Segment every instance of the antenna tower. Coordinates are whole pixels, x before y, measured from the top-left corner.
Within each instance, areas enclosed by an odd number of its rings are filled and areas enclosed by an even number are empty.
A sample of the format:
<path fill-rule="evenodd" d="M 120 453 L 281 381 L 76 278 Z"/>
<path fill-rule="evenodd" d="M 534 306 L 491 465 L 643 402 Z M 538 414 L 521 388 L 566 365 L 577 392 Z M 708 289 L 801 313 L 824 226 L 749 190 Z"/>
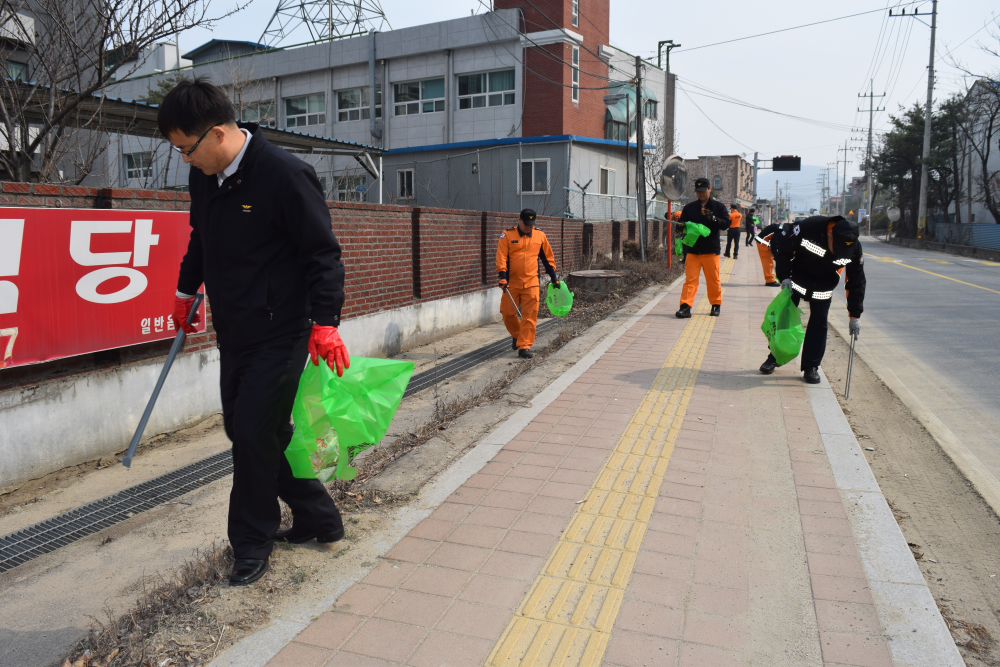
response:
<path fill-rule="evenodd" d="M 278 5 L 259 42 L 269 47 L 279 46 L 293 37 L 297 41 L 320 41 L 367 32 L 372 29 L 383 31 L 391 26 L 378 0 L 279 0 Z"/>

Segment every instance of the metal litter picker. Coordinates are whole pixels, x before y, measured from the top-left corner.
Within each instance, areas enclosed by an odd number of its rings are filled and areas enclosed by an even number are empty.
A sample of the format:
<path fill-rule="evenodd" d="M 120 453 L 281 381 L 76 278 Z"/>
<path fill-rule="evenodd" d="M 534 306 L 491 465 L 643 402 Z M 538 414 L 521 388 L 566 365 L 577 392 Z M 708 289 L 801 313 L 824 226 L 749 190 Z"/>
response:
<path fill-rule="evenodd" d="M 507 295 L 510 299 L 510 300 L 516 311 L 519 319 L 523 319 L 521 312 L 512 296 L 509 291 L 506 285 L 503 288 L 503 290 Z"/>
<path fill-rule="evenodd" d="M 846 376 L 845 395 L 845 400 L 849 398 L 851 374 L 853 367 L 853 362 L 855 350 L 855 346 L 857 341 L 857 335 L 853 333 L 851 337 L 852 339 L 850 349 L 850 353 Z"/>
<path fill-rule="evenodd" d="M 148 403 L 122 461 L 123 467 L 130 468 L 135 451 L 147 424 L 156 401 L 174 360 L 185 342 L 186 335 L 182 327 L 178 327 L 174 341 Z M 187 319 L 188 325 L 192 322 L 204 298 L 203 293 L 197 293 Z"/>

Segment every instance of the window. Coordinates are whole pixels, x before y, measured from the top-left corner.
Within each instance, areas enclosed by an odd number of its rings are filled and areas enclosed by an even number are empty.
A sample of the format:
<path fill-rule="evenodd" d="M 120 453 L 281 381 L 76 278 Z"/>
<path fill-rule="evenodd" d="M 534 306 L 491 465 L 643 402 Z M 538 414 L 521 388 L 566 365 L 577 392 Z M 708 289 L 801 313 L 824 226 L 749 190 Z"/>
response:
<path fill-rule="evenodd" d="M 255 102 L 245 103 L 240 113 L 240 120 L 244 122 L 257 123 L 264 126 L 274 126 L 276 125 L 274 100 L 264 100 Z"/>
<path fill-rule="evenodd" d="M 657 102 L 654 100 L 646 100 L 643 105 L 643 115 L 645 119 L 650 119 L 655 120 L 657 117 Z"/>
<path fill-rule="evenodd" d="M 394 85 L 394 100 L 395 104 L 394 115 L 411 115 L 422 113 L 444 112 L 445 108 L 444 78 L 427 80 Z"/>
<path fill-rule="evenodd" d="M 397 171 L 398 189 L 398 195 L 400 198 L 407 199 L 413 198 L 413 169 L 406 169 Z"/>
<path fill-rule="evenodd" d="M 572 0 L 572 24 L 575 28 L 579 26 L 579 0 Z"/>
<path fill-rule="evenodd" d="M 572 99 L 575 103 L 579 101 L 579 64 L 580 60 L 579 51 L 579 47 L 574 46 L 572 49 Z"/>
<path fill-rule="evenodd" d="M 599 193 L 605 195 L 616 195 L 615 182 L 616 171 L 612 169 L 602 167 L 600 170 L 600 174 Z"/>
<path fill-rule="evenodd" d="M 354 202 L 360 202 L 364 200 L 365 193 L 367 189 L 367 178 L 363 175 L 357 176 L 347 176 L 338 180 L 337 201 Z"/>
<path fill-rule="evenodd" d="M 308 125 L 325 124 L 325 97 L 323 93 L 285 99 L 286 107 L 286 127 L 303 127 Z"/>
<path fill-rule="evenodd" d="M 717 175 L 714 178 L 713 186 L 713 190 L 717 191 L 721 191 L 722 185 L 721 177 Z"/>
<path fill-rule="evenodd" d="M 15 80 L 19 79 L 23 81 L 27 80 L 27 64 L 10 61 L 6 61 L 5 66 L 7 75 L 10 79 Z"/>
<path fill-rule="evenodd" d="M 370 87 L 365 87 L 344 91 L 337 92 L 338 122 L 343 122 L 370 119 Z M 376 118 L 381 118 L 382 114 L 381 106 L 382 102 L 381 85 L 375 85 L 375 112 Z"/>
<path fill-rule="evenodd" d="M 493 72 L 458 76 L 459 109 L 464 109 L 490 107 L 514 104 L 516 96 L 514 92 L 515 86 L 515 73 L 513 69 Z"/>
<path fill-rule="evenodd" d="M 549 189 L 548 175 L 549 159 L 538 159 L 536 160 L 522 160 L 520 163 L 520 183 L 519 194 L 547 194 Z"/>
<path fill-rule="evenodd" d="M 124 153 L 125 176 L 126 180 L 141 179 L 147 179 L 151 177 L 152 173 L 152 155 L 150 152 Z"/>

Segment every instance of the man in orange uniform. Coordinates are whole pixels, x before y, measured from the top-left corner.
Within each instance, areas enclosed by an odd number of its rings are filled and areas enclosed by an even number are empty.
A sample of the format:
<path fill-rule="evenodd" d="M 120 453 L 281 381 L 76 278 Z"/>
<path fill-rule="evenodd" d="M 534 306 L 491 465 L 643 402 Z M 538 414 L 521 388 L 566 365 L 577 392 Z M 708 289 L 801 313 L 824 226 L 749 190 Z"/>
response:
<path fill-rule="evenodd" d="M 780 287 L 780 283 L 775 280 L 775 266 L 770 243 L 774 233 L 780 230 L 780 226 L 776 224 L 765 226 L 754 238 L 757 242 L 757 247 L 762 267 L 765 286 Z"/>
<path fill-rule="evenodd" d="M 680 309 L 674 314 L 679 318 L 690 318 L 698 288 L 699 274 L 704 271 L 709 300 L 712 305 L 710 315 L 719 316 L 721 311 L 720 244 L 719 233 L 724 229 L 728 229 L 730 224 L 729 216 L 725 206 L 717 200 L 711 198 L 711 187 L 707 178 L 699 178 L 694 181 L 697 200 L 689 203 L 682 209 L 680 221 L 699 223 L 708 228 L 711 233 L 707 236 L 698 238 L 694 244 L 687 252 L 685 264 L 685 280 L 680 299 Z"/>
<path fill-rule="evenodd" d="M 496 269 L 498 273 L 498 286 L 503 292 L 500 311 L 505 325 L 513 340 L 512 349 L 517 349 L 520 358 L 533 358 L 531 348 L 535 339 L 539 301 L 539 286 L 538 263 L 540 259 L 553 285 L 558 288 L 553 251 L 544 233 L 534 228 L 537 213 L 529 208 L 521 211 L 518 225 L 503 232 L 500 237 L 496 258 Z M 515 303 L 521 312 L 519 318 Z"/>
<path fill-rule="evenodd" d="M 727 244 L 725 253 L 725 257 L 729 257 L 731 246 L 735 246 L 733 249 L 733 259 L 738 258 L 738 253 L 740 240 L 742 215 L 739 211 L 736 206 L 733 206 L 729 216 L 730 223 L 727 235 Z"/>

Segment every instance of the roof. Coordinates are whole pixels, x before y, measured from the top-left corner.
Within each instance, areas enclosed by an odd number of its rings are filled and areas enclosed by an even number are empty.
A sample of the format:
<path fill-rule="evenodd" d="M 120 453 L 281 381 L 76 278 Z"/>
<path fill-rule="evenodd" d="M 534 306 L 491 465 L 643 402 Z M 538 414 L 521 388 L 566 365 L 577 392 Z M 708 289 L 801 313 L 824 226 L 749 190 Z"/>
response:
<path fill-rule="evenodd" d="M 254 51 L 270 51 L 281 50 L 280 48 L 270 47 L 264 44 L 255 42 L 232 40 L 223 40 L 213 39 L 184 54 L 181 58 L 192 60 L 200 54 L 218 45 L 237 45 L 249 47 Z"/>
<path fill-rule="evenodd" d="M 382 155 L 386 156 L 409 153 L 438 151 L 442 150 L 473 149 L 508 145 L 570 142 L 621 147 L 626 147 L 626 142 L 603 139 L 574 135 L 547 135 L 543 136 L 519 137 L 439 144 L 391 149 L 382 151 Z M 646 150 L 652 150 L 656 146 L 649 144 L 645 144 Z M 635 147 L 637 142 L 630 142 L 628 146 Z"/>
<path fill-rule="evenodd" d="M 94 95 L 82 100 L 79 107 L 79 120 L 75 126 L 99 131 L 160 139 L 164 139 L 160 133 L 157 123 L 158 105 L 150 105 L 140 101 Z M 377 155 L 383 154 L 382 148 L 368 145 L 270 127 L 261 126 L 260 131 L 272 144 L 295 153 L 356 155 L 362 151 Z M 48 91 L 47 87 L 39 86 L 30 94 L 35 98 L 19 105 L 25 109 L 26 121 L 42 124 L 45 120 L 41 114 L 33 111 L 41 106 Z M 20 90 L 30 92 L 33 86 L 23 83 Z"/>

